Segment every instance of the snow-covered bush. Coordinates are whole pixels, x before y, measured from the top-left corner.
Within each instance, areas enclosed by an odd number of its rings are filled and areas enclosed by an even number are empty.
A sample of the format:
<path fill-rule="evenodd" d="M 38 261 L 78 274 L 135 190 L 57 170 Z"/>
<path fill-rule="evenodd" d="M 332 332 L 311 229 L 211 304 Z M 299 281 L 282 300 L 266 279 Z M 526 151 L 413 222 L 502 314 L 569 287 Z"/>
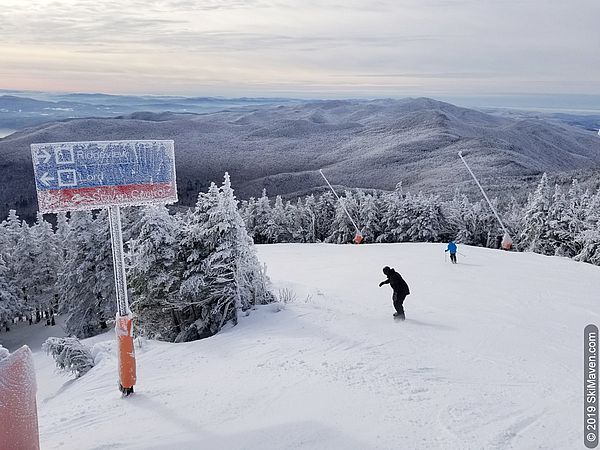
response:
<path fill-rule="evenodd" d="M 63 338 L 51 337 L 46 340 L 42 346 L 46 353 L 53 357 L 57 366 L 61 371 L 74 373 L 78 379 L 87 372 L 94 367 L 94 359 L 90 349 L 84 345 L 76 338 L 71 337 Z"/>
<path fill-rule="evenodd" d="M 295 292 L 291 289 L 287 288 L 281 288 L 283 289 L 279 289 L 277 296 L 278 301 L 283 304 L 293 303 L 297 300 L 297 296 Z"/>

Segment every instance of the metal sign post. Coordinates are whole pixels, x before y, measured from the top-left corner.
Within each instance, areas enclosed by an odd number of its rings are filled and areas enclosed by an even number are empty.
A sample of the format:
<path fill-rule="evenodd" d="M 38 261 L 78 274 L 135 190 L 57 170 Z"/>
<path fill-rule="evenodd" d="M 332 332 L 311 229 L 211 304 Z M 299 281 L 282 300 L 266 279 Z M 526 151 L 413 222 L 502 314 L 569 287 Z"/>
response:
<path fill-rule="evenodd" d="M 116 330 L 119 352 L 119 384 L 121 392 L 125 395 L 131 394 L 136 380 L 136 366 L 134 349 L 132 316 L 129 309 L 120 213 L 120 206 L 135 206 L 147 204 L 165 204 L 177 202 L 177 198 L 173 141 L 151 140 L 133 141 L 99 141 L 31 144 L 39 209 L 43 213 L 49 213 L 107 208 L 112 247 L 117 305 Z"/>
<path fill-rule="evenodd" d="M 117 311 L 120 316 L 124 316 L 130 313 L 127 294 L 125 266 L 123 246 L 122 231 L 120 215 L 120 208 L 117 206 L 111 206 L 107 208 L 109 221 L 112 247 L 117 303 Z"/>
<path fill-rule="evenodd" d="M 117 311 L 115 329 L 118 342 L 118 347 L 119 387 L 122 393 L 127 396 L 133 393 L 133 387 L 136 381 L 136 367 L 135 354 L 133 342 L 133 319 L 129 307 L 128 299 L 121 223 L 119 206 L 108 206 L 108 211 L 112 248 L 117 306 Z"/>

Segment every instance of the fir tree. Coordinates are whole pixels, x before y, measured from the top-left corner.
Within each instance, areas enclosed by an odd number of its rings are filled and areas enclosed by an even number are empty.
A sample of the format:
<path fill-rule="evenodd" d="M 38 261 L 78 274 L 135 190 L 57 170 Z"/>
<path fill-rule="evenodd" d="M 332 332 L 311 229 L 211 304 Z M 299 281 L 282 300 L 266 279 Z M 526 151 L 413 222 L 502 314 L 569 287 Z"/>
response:
<path fill-rule="evenodd" d="M 305 198 L 304 204 L 305 208 L 305 212 L 307 217 L 308 225 L 307 242 L 318 242 L 317 221 L 317 202 L 314 195 L 312 194 Z"/>
<path fill-rule="evenodd" d="M 552 200 L 552 196 L 549 189 L 547 174 L 544 173 L 534 193 L 530 195 L 526 206 L 522 224 L 520 238 L 521 245 L 531 251 L 548 255 L 554 255 L 556 249 L 545 240 L 549 230 L 548 225 L 548 218 Z"/>
<path fill-rule="evenodd" d="M 411 218 L 410 225 L 406 231 L 407 239 L 413 242 L 435 242 L 440 240 L 440 238 L 447 236 L 449 227 L 445 218 L 442 212 L 442 208 L 438 197 L 432 195 L 427 197 L 420 193 L 416 197 L 412 197 L 410 203 Z"/>
<path fill-rule="evenodd" d="M 173 341 L 179 331 L 175 321 L 174 306 L 177 302 L 177 297 L 179 289 L 179 269 L 177 265 L 177 248 L 176 241 L 179 225 L 175 217 L 171 216 L 165 206 L 149 206 L 141 208 L 138 222 L 135 227 L 139 230 L 137 236 L 130 243 L 132 254 L 132 265 L 129 271 L 128 282 L 132 292 L 131 308 L 135 315 L 138 328 L 142 334 L 148 337 Z"/>
<path fill-rule="evenodd" d="M 357 195 L 358 203 L 358 225 L 363 235 L 365 242 L 370 243 L 376 242 L 379 237 L 382 233 L 383 211 L 383 204 L 382 197 L 378 194 L 368 195 L 361 191 L 359 191 Z"/>
<path fill-rule="evenodd" d="M 265 303 L 272 300 L 272 295 L 268 292 L 266 279 L 254 252 L 251 239 L 246 232 L 244 223 L 237 209 L 237 203 L 230 182 L 229 175 L 225 173 L 225 181 L 220 189 L 212 184 L 207 194 L 201 194 L 182 242 L 187 264 L 181 288 L 182 299 L 193 307 L 199 307 L 199 311 L 194 312 L 195 320 L 193 326 L 186 330 L 180 340 L 195 339 L 211 335 L 219 331 L 226 322 L 230 320 L 236 323 L 238 312 L 247 309 L 252 305 Z"/>
<path fill-rule="evenodd" d="M 18 290 L 23 305 L 27 312 L 33 311 L 39 304 L 36 294 L 38 289 L 31 275 L 36 268 L 36 258 L 38 249 L 36 248 L 31 229 L 27 223 L 23 222 L 20 228 L 20 234 L 15 247 L 11 258 L 14 277 L 14 283 Z"/>
<path fill-rule="evenodd" d="M 251 306 L 269 303 L 273 301 L 273 296 L 268 289 L 268 280 L 264 269 L 260 264 L 252 241 L 249 237 L 237 208 L 237 202 L 230 181 L 229 176 L 226 172 L 223 184 L 221 188 L 223 216 L 230 224 L 230 232 L 229 239 L 222 239 L 226 242 L 230 241 L 235 259 L 235 274 L 236 282 L 240 285 L 239 290 L 241 297 L 239 305 L 243 310 Z"/>
<path fill-rule="evenodd" d="M 301 198 L 298 198 L 295 206 L 290 205 L 286 206 L 287 212 L 291 217 L 290 223 L 291 225 L 292 238 L 293 242 L 300 242 L 302 243 L 315 242 L 315 224 L 313 211 L 303 203 Z M 309 197 L 307 197 L 305 202 L 309 202 Z M 314 202 L 314 197 L 312 197 L 312 201 Z"/>
<path fill-rule="evenodd" d="M 12 320 L 14 317 L 23 313 L 22 303 L 21 302 L 17 290 L 9 278 L 9 271 L 1 255 L 0 257 L 0 326 L 4 322 Z"/>
<path fill-rule="evenodd" d="M 34 262 L 32 270 L 30 274 L 31 285 L 29 289 L 30 303 L 40 309 L 46 311 L 52 315 L 55 297 L 57 293 L 56 285 L 58 277 L 58 273 L 62 262 L 61 248 L 50 223 L 46 222 L 43 218 L 42 214 L 38 212 L 36 224 L 31 228 L 30 239 L 31 237 L 30 245 Z"/>
<path fill-rule="evenodd" d="M 331 192 L 326 192 L 320 196 L 314 211 L 315 217 L 316 240 L 323 243 L 333 232 L 333 224 L 336 214 L 336 200 Z"/>
<path fill-rule="evenodd" d="M 252 214 L 254 218 L 253 229 L 252 227 L 251 234 L 255 244 L 259 244 L 270 243 L 269 238 L 271 234 L 270 229 L 272 222 L 272 210 L 270 204 L 270 202 L 265 189 L 263 189 L 262 196 L 257 201 Z"/>
<path fill-rule="evenodd" d="M 346 191 L 343 197 L 341 197 L 337 204 L 335 217 L 332 226 L 333 232 L 326 241 L 339 244 L 347 243 L 351 243 L 356 234 L 356 230 L 348 215 L 349 214 L 353 217 L 358 217 L 358 205 L 351 191 Z"/>
<path fill-rule="evenodd" d="M 271 218 L 267 232 L 268 237 L 267 242 L 271 243 L 292 242 L 292 236 L 290 222 L 291 217 L 288 214 L 282 200 L 281 196 L 277 196 L 275 202 L 274 206 L 271 212 Z"/>
<path fill-rule="evenodd" d="M 205 228 L 210 218 L 209 212 L 218 205 L 220 195 L 218 187 L 212 182 L 207 193 L 199 193 L 195 207 L 185 218 L 177 257 L 180 262 L 182 270 L 180 290 L 177 301 L 179 320 L 184 326 L 188 326 L 200 318 L 200 309 L 206 306 L 210 306 L 210 299 L 205 295 L 208 284 L 203 268 L 203 264 L 210 252 L 205 237 Z"/>
<path fill-rule="evenodd" d="M 410 206 L 410 199 L 403 192 L 400 187 L 392 193 L 387 194 L 383 196 L 382 232 L 377 241 L 380 242 L 403 242 L 408 240 L 408 236 L 407 231 L 410 226 L 411 215 Z"/>
<path fill-rule="evenodd" d="M 23 290 L 24 285 L 27 280 L 22 278 L 22 273 L 18 273 L 23 266 L 20 262 L 19 247 L 23 247 L 27 240 L 24 235 L 26 226 L 24 227 L 15 210 L 10 210 L 7 219 L 0 224 L 0 244 L 0 256 L 3 260 L 6 271 L 5 276 L 16 290 L 20 307 L 25 311 L 25 296 Z"/>
<path fill-rule="evenodd" d="M 582 231 L 578 233 L 576 240 L 580 248 L 579 253 L 575 256 L 575 260 L 591 263 L 596 265 L 600 265 L 600 188 L 595 195 L 591 196 L 587 193 L 588 198 L 585 207 L 585 218 Z"/>
<path fill-rule="evenodd" d="M 65 263 L 63 269 L 58 278 L 58 287 L 60 294 L 59 310 L 67 315 L 66 328 L 69 333 L 81 338 L 92 336 L 100 332 L 107 318 L 113 316 L 115 312 L 114 277 L 112 270 L 112 254 L 106 213 L 101 213 L 95 221 L 90 211 L 71 212 L 70 229 L 67 237 Z"/>

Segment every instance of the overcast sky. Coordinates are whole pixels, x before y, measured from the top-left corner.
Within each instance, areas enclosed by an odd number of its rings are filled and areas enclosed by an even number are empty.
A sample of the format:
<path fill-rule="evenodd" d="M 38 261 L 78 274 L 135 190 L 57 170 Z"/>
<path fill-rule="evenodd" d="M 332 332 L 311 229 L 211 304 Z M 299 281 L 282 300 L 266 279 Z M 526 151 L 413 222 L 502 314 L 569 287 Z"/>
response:
<path fill-rule="evenodd" d="M 0 89 L 127 93 L 242 96 L 359 97 L 528 93 L 600 94 L 600 0 L 326 0 L 221 0 L 0 0 Z"/>

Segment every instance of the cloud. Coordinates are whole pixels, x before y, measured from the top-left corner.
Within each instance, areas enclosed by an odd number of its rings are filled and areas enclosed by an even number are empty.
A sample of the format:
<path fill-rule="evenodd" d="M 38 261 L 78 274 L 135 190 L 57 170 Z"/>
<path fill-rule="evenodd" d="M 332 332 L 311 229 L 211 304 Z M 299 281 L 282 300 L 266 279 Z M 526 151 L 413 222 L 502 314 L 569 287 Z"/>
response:
<path fill-rule="evenodd" d="M 226 96 L 228 87 L 258 86 L 265 91 L 285 85 L 285 89 L 350 89 L 353 84 L 359 92 L 445 89 L 466 91 L 472 89 L 488 93 L 523 89 L 589 92 L 600 93 L 600 60 L 594 56 L 600 42 L 600 31 L 596 21 L 600 14 L 600 1 L 580 0 L 578 6 L 557 0 L 500 1 L 486 0 L 303 0 L 122 0 L 4 0 L 0 15 L 0 52 L 3 57 L 0 75 L 6 80 L 34 80 L 45 72 L 52 71 L 52 78 L 75 79 L 77 73 L 89 74 L 89 83 L 99 80 L 97 90 L 109 90 L 112 80 L 139 77 L 149 88 L 175 82 L 187 87 L 218 86 Z M 5 87 L 36 89 L 36 86 L 15 85 Z"/>

